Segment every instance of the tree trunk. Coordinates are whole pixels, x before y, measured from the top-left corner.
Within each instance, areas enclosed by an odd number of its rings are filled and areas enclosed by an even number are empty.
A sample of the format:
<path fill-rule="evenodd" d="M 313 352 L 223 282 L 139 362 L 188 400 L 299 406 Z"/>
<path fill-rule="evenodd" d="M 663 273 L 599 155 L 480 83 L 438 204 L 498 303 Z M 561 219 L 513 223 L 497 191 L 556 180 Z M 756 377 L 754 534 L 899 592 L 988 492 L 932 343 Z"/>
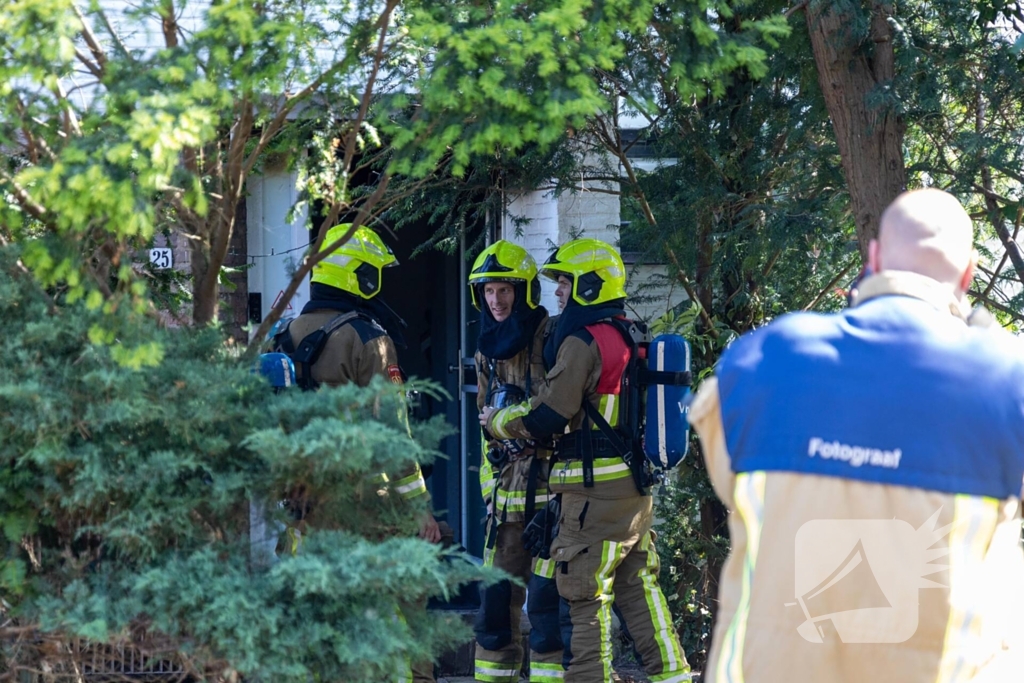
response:
<path fill-rule="evenodd" d="M 225 200 L 217 218 L 210 217 L 208 240 L 194 240 L 192 244 L 193 274 L 193 325 L 200 326 L 209 324 L 218 318 L 221 288 L 220 283 L 220 271 L 225 262 L 233 231 L 235 220 L 235 206 L 228 207 Z"/>
<path fill-rule="evenodd" d="M 191 244 L 193 287 L 193 306 L 192 317 L 194 325 L 201 326 L 209 323 L 216 319 L 218 311 L 219 281 L 218 283 L 219 268 L 211 267 L 208 250 L 203 243 L 195 239 Z"/>
<path fill-rule="evenodd" d="M 888 19 L 893 13 L 892 3 L 884 0 L 868 0 L 839 3 L 828 0 L 811 0 L 805 13 L 821 89 L 830 115 L 841 156 L 844 175 L 847 182 L 862 257 L 866 257 L 868 242 L 877 235 L 880 216 L 891 201 L 905 189 L 906 177 L 902 148 L 905 124 L 886 100 L 894 74 L 894 51 Z M 854 35 L 860 13 L 870 14 L 867 36 Z"/>

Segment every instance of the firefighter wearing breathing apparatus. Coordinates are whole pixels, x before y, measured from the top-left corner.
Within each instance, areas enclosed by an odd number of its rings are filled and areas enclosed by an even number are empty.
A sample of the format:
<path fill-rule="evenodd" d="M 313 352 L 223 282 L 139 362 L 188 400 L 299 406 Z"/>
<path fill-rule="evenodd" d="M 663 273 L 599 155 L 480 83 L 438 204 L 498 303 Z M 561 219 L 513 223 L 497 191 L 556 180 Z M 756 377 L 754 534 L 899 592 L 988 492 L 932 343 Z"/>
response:
<path fill-rule="evenodd" d="M 484 556 L 486 565 L 496 566 L 529 586 L 530 651 L 530 681 L 546 683 L 561 681 L 563 651 L 558 622 L 558 595 L 549 561 L 534 559 L 521 542 L 525 522 L 551 498 L 547 486 L 550 451 L 531 439 L 495 438 L 485 432 L 480 480 L 482 493 L 489 510 Z M 535 260 L 521 247 L 500 239 L 482 252 L 477 258 L 468 277 L 473 305 L 480 311 L 480 327 L 476 363 L 478 383 L 478 409 L 518 404 L 536 393 L 544 380 L 543 345 L 548 323 L 547 310 L 539 305 L 540 287 Z M 493 683 L 517 683 L 523 662 L 520 621 L 527 590 L 507 580 L 484 589 L 476 623 L 475 680 Z"/>
<path fill-rule="evenodd" d="M 550 473 L 550 489 L 561 497 L 557 536 L 550 547 L 558 590 L 562 600 L 561 628 L 565 649 L 565 683 L 593 683 L 616 680 L 612 667 L 612 602 L 619 608 L 651 681 L 674 683 L 690 680 L 690 670 L 676 634 L 665 597 L 658 585 L 659 559 L 654 546 L 651 497 L 640 490 L 642 485 L 610 439 L 598 427 L 599 420 L 615 431 L 629 413 L 621 400 L 623 379 L 631 352 L 612 320 L 623 317 L 625 297 L 625 267 L 619 255 L 610 245 L 595 239 L 578 239 L 561 246 L 549 259 L 540 273 L 559 283 L 556 293 L 565 307 L 554 330 L 545 343 L 544 358 L 548 373 L 535 396 L 517 405 L 498 409 L 486 407 L 480 413 L 481 424 L 497 439 L 555 439 L 554 463 Z M 537 527 L 532 521 L 527 526 L 527 540 Z"/>
<path fill-rule="evenodd" d="M 305 388 L 314 388 L 322 384 L 337 386 L 353 382 L 361 386 L 367 386 L 374 376 L 381 376 L 398 385 L 403 383 L 393 336 L 399 336 L 399 317 L 378 298 L 383 268 L 397 265 L 397 259 L 378 235 L 368 228 L 360 226 L 347 242 L 313 267 L 310 299 L 299 316 L 290 322 L 284 334 L 283 350 L 301 355 L 304 346 L 316 344 L 320 351 L 308 368 L 296 362 L 297 382 Z M 429 495 L 418 463 L 404 471 L 390 476 L 391 487 L 406 500 Z M 434 683 L 433 668 L 430 662 L 405 662 L 399 682 Z M 439 542 L 441 535 L 437 522 L 428 511 L 420 523 L 420 537 L 431 542 Z M 323 250 L 348 232 L 351 224 L 341 224 L 330 229 L 323 240 Z M 318 333 L 327 337 L 317 340 Z"/>

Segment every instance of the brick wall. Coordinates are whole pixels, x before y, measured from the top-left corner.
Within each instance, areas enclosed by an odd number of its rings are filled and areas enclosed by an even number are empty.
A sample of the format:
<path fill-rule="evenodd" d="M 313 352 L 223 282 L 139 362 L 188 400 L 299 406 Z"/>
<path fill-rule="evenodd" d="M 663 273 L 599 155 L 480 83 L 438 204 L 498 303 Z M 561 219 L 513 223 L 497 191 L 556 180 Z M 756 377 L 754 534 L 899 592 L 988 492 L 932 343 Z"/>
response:
<path fill-rule="evenodd" d="M 246 268 L 247 262 L 247 202 L 243 199 L 237 206 L 235 226 L 230 241 L 224 265 L 229 268 L 237 268 L 238 272 L 230 273 L 227 278 L 234 288 L 221 286 L 219 316 L 221 322 L 228 333 L 237 343 L 246 344 L 249 336 L 244 329 L 248 322 L 248 277 Z"/>

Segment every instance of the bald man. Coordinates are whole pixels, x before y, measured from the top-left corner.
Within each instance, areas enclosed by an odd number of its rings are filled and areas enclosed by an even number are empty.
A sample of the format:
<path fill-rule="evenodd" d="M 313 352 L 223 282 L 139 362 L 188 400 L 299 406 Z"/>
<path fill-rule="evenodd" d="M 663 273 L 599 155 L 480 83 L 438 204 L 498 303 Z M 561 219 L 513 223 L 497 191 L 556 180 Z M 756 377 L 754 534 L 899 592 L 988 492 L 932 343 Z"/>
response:
<path fill-rule="evenodd" d="M 872 274 L 861 283 L 854 306 L 839 314 L 793 313 L 736 340 L 722 355 L 713 378 L 704 381 L 690 411 L 714 488 L 730 511 L 731 551 L 720 577 L 720 598 L 711 654 L 701 681 L 761 683 L 1020 681 L 1024 667 L 1006 662 L 1020 653 L 1016 630 L 1024 572 L 1019 505 L 1024 477 L 1024 346 L 984 316 L 969 316 L 965 297 L 975 264 L 971 220 L 954 197 L 933 189 L 901 194 L 883 214 L 879 238 L 868 248 Z"/>

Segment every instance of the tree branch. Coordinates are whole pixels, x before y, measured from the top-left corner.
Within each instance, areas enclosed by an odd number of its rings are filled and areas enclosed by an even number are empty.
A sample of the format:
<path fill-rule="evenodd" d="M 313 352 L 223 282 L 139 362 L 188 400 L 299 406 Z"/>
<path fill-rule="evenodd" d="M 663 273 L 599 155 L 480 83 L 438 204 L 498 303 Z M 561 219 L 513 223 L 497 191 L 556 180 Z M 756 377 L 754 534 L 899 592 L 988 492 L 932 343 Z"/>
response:
<path fill-rule="evenodd" d="M 1009 256 L 1009 251 L 1004 248 L 1004 252 L 998 264 L 992 273 L 991 277 L 982 295 L 987 297 L 995 285 L 998 276 L 1002 271 Z M 1024 205 L 1019 205 L 1017 215 L 1015 220 L 1014 229 L 1012 236 L 1012 240 L 1015 245 L 1024 215 Z"/>
<path fill-rule="evenodd" d="M 1017 321 L 1024 322 L 1024 318 L 1021 314 L 1006 306 L 997 302 L 977 291 L 978 290 L 968 290 L 968 294 L 984 304 L 994 309 L 1010 316 Z"/>
<path fill-rule="evenodd" d="M 47 209 L 34 201 L 25 189 L 20 186 L 12 176 L 8 174 L 6 170 L 0 167 L 0 177 L 9 184 L 19 205 L 35 218 L 42 221 L 46 219 Z"/>
<path fill-rule="evenodd" d="M 83 65 L 98 79 L 102 79 L 103 75 L 103 70 L 86 55 L 82 52 L 80 48 L 76 47 L 75 52 L 76 56 Z"/>
<path fill-rule="evenodd" d="M 262 345 L 265 337 L 272 327 L 277 322 L 293 296 L 314 266 L 329 256 L 349 240 L 363 223 L 385 192 L 391 176 L 385 175 L 374 191 L 360 208 L 349 228 L 343 236 L 324 247 L 323 243 L 329 228 L 333 226 L 339 215 L 341 206 L 340 202 L 334 203 L 321 225 L 316 238 L 310 245 L 299 267 L 293 275 L 288 285 L 279 298 L 278 304 L 272 308 L 255 333 L 246 350 L 246 355 L 253 355 Z"/>
<path fill-rule="evenodd" d="M 76 2 L 72 2 L 72 8 L 75 14 L 81 23 L 82 27 L 81 33 L 95 60 L 95 64 L 76 48 L 76 53 L 81 61 L 101 80 L 105 72 L 107 61 L 107 57 L 105 53 L 83 14 L 79 8 Z"/>
<path fill-rule="evenodd" d="M 784 12 L 784 17 L 787 19 L 791 17 L 794 14 L 805 9 L 808 4 L 808 0 L 804 0 L 791 7 Z"/>
<path fill-rule="evenodd" d="M 356 118 L 351 124 L 351 128 L 346 141 L 343 168 L 348 170 L 354 157 L 357 137 L 358 133 L 367 114 L 373 93 L 373 89 L 384 58 L 384 47 L 392 13 L 398 4 L 398 0 L 388 0 L 386 5 L 378 21 L 379 34 L 372 68 L 369 74 Z"/>
<path fill-rule="evenodd" d="M 127 62 L 134 64 L 135 61 L 131 54 L 112 25 L 104 10 L 98 6 L 96 12 L 117 48 L 118 51 Z"/>
<path fill-rule="evenodd" d="M 297 104 L 310 96 L 332 75 L 346 63 L 344 59 L 332 65 L 298 93 L 286 99 L 271 122 L 264 127 L 259 140 L 245 164 L 244 172 L 246 177 L 250 174 L 258 159 L 272 139 L 278 133 Z M 389 0 L 377 22 L 380 32 L 372 69 L 360 104 L 360 108 L 346 142 L 346 151 L 342 168 L 348 169 L 355 152 L 355 138 L 366 116 L 373 93 L 373 88 L 384 57 L 384 47 L 392 13 L 398 4 L 398 0 Z"/>
<path fill-rule="evenodd" d="M 174 48 L 178 47 L 178 30 L 174 7 L 173 0 L 164 0 L 160 9 L 161 21 L 161 25 L 166 47 L 170 48 Z"/>
<path fill-rule="evenodd" d="M 810 311 L 824 298 L 849 271 L 857 261 L 853 260 L 831 279 L 827 285 L 819 292 L 809 304 L 802 309 L 804 311 Z"/>
<path fill-rule="evenodd" d="M 676 267 L 677 277 L 685 290 L 690 301 L 697 305 L 699 309 L 700 315 L 705 324 L 708 334 L 717 340 L 719 336 L 718 332 L 714 325 L 713 321 L 701 303 L 692 284 L 682 268 L 680 263 L 673 249 L 665 245 L 665 251 Z"/>

